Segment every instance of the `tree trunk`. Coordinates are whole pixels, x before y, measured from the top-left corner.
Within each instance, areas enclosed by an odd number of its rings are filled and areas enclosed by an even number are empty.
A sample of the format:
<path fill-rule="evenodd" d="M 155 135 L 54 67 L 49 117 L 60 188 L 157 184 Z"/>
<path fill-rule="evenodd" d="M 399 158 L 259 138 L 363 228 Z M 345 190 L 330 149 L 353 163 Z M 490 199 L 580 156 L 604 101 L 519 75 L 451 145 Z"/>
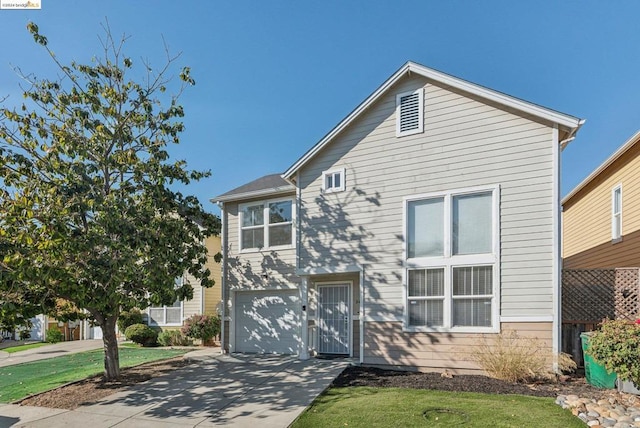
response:
<path fill-rule="evenodd" d="M 118 343 L 115 330 L 117 318 L 117 316 L 108 316 L 110 317 L 105 317 L 102 325 L 104 349 L 105 358 L 104 356 L 105 377 L 107 381 L 117 380 L 120 375 Z"/>

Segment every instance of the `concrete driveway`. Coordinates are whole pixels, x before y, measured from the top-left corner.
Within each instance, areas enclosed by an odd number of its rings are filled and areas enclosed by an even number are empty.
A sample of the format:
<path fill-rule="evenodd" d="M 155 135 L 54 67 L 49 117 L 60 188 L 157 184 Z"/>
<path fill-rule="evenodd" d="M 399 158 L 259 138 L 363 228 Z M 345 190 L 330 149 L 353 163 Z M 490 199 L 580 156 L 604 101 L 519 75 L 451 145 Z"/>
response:
<path fill-rule="evenodd" d="M 194 364 L 177 370 L 168 375 L 156 378 L 105 398 L 91 405 L 84 405 L 73 411 L 11 405 L 0 405 L 0 426 L 57 428 L 62 427 L 134 427 L 138 428 L 170 426 L 181 427 L 287 427 L 331 382 L 346 366 L 347 362 L 336 360 L 331 361 L 317 360 L 298 361 L 295 357 L 244 355 L 200 355 Z"/>

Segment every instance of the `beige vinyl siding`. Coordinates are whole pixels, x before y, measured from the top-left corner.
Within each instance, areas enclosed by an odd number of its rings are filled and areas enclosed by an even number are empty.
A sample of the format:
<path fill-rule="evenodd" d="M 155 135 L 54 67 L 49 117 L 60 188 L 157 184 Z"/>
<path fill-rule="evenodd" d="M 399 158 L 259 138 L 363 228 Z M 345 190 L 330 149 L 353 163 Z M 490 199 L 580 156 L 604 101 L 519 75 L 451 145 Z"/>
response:
<path fill-rule="evenodd" d="M 202 314 L 201 301 L 202 303 L 202 288 L 199 281 L 189 274 L 185 274 L 185 278 L 192 286 L 194 290 L 193 299 L 189 300 L 183 301 L 183 320 L 197 314 Z"/>
<path fill-rule="evenodd" d="M 210 270 L 210 277 L 215 283 L 212 287 L 204 290 L 204 296 L 205 300 L 204 305 L 204 314 L 218 314 L 220 306 L 222 286 L 221 273 L 221 263 L 215 262 L 214 258 L 221 250 L 221 238 L 218 236 L 211 236 L 205 239 L 205 242 L 208 252 L 206 267 Z"/>
<path fill-rule="evenodd" d="M 553 165 L 553 131 L 550 127 L 493 107 L 466 96 L 432 84 L 420 77 L 414 76 L 401 81 L 317 155 L 302 169 L 300 178 L 302 210 L 305 214 L 302 225 L 301 268 L 358 265 L 365 265 L 366 317 L 401 319 L 405 304 L 403 298 L 403 197 L 413 195 L 483 186 L 500 186 L 501 288 L 501 316 L 549 316 L 553 314 L 552 301 L 553 239 L 552 225 Z M 424 133 L 399 138 L 395 136 L 395 94 L 424 87 Z M 322 195 L 321 172 L 335 168 L 346 168 L 346 192 Z"/>
<path fill-rule="evenodd" d="M 640 203 L 640 144 L 636 144 L 607 168 L 596 178 L 563 205 L 563 255 L 565 268 L 596 268 L 619 267 L 640 267 Z M 613 188 L 622 183 L 622 242 L 612 244 L 611 219 L 612 215 L 611 198 Z"/>
<path fill-rule="evenodd" d="M 483 338 L 490 342 L 496 335 L 466 334 L 456 333 L 444 335 L 438 335 L 436 339 L 432 333 L 407 333 L 402 331 L 402 324 L 398 322 L 367 322 L 365 326 L 364 362 L 371 365 L 410 366 L 426 371 L 442 371 L 446 370 L 454 374 L 480 374 L 481 368 L 474 362 L 472 355 L 477 352 Z M 552 341 L 552 323 L 501 323 L 502 330 L 514 330 L 521 337 L 538 339 L 542 347 L 548 349 L 551 357 Z M 552 362 L 550 358 L 548 367 L 551 371 Z"/>
<path fill-rule="evenodd" d="M 257 251 L 240 252 L 239 221 L 238 210 L 239 204 L 254 201 L 263 201 L 271 198 L 224 203 L 227 217 L 227 237 L 228 241 L 227 274 L 227 285 L 229 290 L 268 289 L 281 288 L 298 288 L 300 280 L 295 271 L 296 259 L 296 251 L 295 246 L 292 248 L 272 250 L 268 249 Z M 280 199 L 288 197 L 280 195 L 272 199 Z M 293 200 L 295 196 L 293 192 L 290 196 Z M 296 222 L 294 218 L 294 227 Z"/>

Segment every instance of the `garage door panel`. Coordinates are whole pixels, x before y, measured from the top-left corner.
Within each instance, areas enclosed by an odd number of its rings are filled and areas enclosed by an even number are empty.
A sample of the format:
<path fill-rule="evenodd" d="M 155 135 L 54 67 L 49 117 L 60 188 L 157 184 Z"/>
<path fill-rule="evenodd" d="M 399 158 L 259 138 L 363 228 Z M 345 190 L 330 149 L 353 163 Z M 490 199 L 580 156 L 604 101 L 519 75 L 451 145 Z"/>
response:
<path fill-rule="evenodd" d="M 272 292 L 236 292 L 235 352 L 242 352 L 295 354 L 298 352 L 299 334 L 299 297 L 296 291 L 289 292 L 277 291 Z"/>

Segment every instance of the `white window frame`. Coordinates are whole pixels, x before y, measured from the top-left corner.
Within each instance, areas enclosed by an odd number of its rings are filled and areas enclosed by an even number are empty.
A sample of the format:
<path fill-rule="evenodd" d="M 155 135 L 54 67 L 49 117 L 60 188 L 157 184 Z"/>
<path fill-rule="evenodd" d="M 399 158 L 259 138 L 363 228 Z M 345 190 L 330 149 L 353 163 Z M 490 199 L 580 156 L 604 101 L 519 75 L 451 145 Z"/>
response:
<path fill-rule="evenodd" d="M 147 311 L 148 323 L 149 326 L 182 326 L 184 319 L 184 301 L 180 301 L 180 323 L 167 323 L 167 309 L 174 309 L 178 307 L 174 306 L 165 306 L 167 305 L 159 306 L 150 306 Z M 151 314 L 152 309 L 163 309 L 163 322 L 159 323 L 152 321 Z M 185 278 L 184 276 L 179 279 L 181 284 L 176 284 L 176 288 L 177 287 L 184 285 Z"/>
<path fill-rule="evenodd" d="M 411 135 L 421 133 L 424 131 L 424 91 L 422 87 L 415 90 L 406 92 L 400 93 L 396 95 L 396 108 L 395 112 L 396 118 L 396 136 L 399 137 Z M 413 95 L 418 93 L 419 107 L 419 115 L 418 128 L 404 131 L 401 131 L 401 98 L 408 96 Z"/>
<path fill-rule="evenodd" d="M 403 297 L 404 303 L 403 330 L 409 332 L 449 332 L 472 333 L 496 333 L 500 331 L 499 317 L 500 307 L 500 260 L 499 211 L 500 189 L 499 185 L 458 189 L 442 192 L 435 192 L 408 196 L 403 199 L 403 258 L 405 265 L 403 272 Z M 475 254 L 453 255 L 452 229 L 453 225 L 453 210 L 452 201 L 454 196 L 462 196 L 490 192 L 492 196 L 492 252 L 484 254 Z M 491 305 L 491 326 L 453 326 L 453 268 L 458 267 L 485 266 L 493 266 Z M 422 200 L 431 198 L 444 198 L 444 250 L 442 256 L 408 258 L 408 208 L 409 202 Z M 409 324 L 408 270 L 439 268 L 445 268 L 445 294 L 443 311 L 444 317 L 443 326 L 413 326 Z"/>
<path fill-rule="evenodd" d="M 333 193 L 345 191 L 346 187 L 345 181 L 346 173 L 345 168 L 340 168 L 342 169 L 337 169 L 325 171 L 322 174 L 322 185 L 323 193 Z M 340 177 L 340 186 L 335 186 L 335 179 L 336 175 Z M 331 176 L 333 185 L 330 187 L 327 186 L 327 178 Z"/>
<path fill-rule="evenodd" d="M 613 241 L 620 241 L 623 235 L 622 232 L 623 222 L 622 224 L 623 208 L 623 201 L 622 184 L 618 184 L 612 189 L 611 194 L 611 235 Z M 617 191 L 619 192 L 620 200 L 620 211 L 618 212 L 615 211 L 615 200 Z"/>
<path fill-rule="evenodd" d="M 241 253 L 258 252 L 263 250 L 295 248 L 296 226 L 296 205 L 295 200 L 291 197 L 280 198 L 244 203 L 238 205 L 238 244 Z M 291 202 L 292 218 L 291 222 L 286 222 L 269 224 L 269 204 L 285 201 Z M 287 225 L 291 224 L 291 244 L 271 246 L 269 242 L 269 226 L 282 225 Z M 260 247 L 242 248 L 242 233 L 243 229 L 253 229 L 263 226 L 264 240 L 264 247 Z M 245 207 L 262 205 L 263 211 L 264 224 L 260 226 L 248 226 L 243 228 L 243 211 Z"/>

